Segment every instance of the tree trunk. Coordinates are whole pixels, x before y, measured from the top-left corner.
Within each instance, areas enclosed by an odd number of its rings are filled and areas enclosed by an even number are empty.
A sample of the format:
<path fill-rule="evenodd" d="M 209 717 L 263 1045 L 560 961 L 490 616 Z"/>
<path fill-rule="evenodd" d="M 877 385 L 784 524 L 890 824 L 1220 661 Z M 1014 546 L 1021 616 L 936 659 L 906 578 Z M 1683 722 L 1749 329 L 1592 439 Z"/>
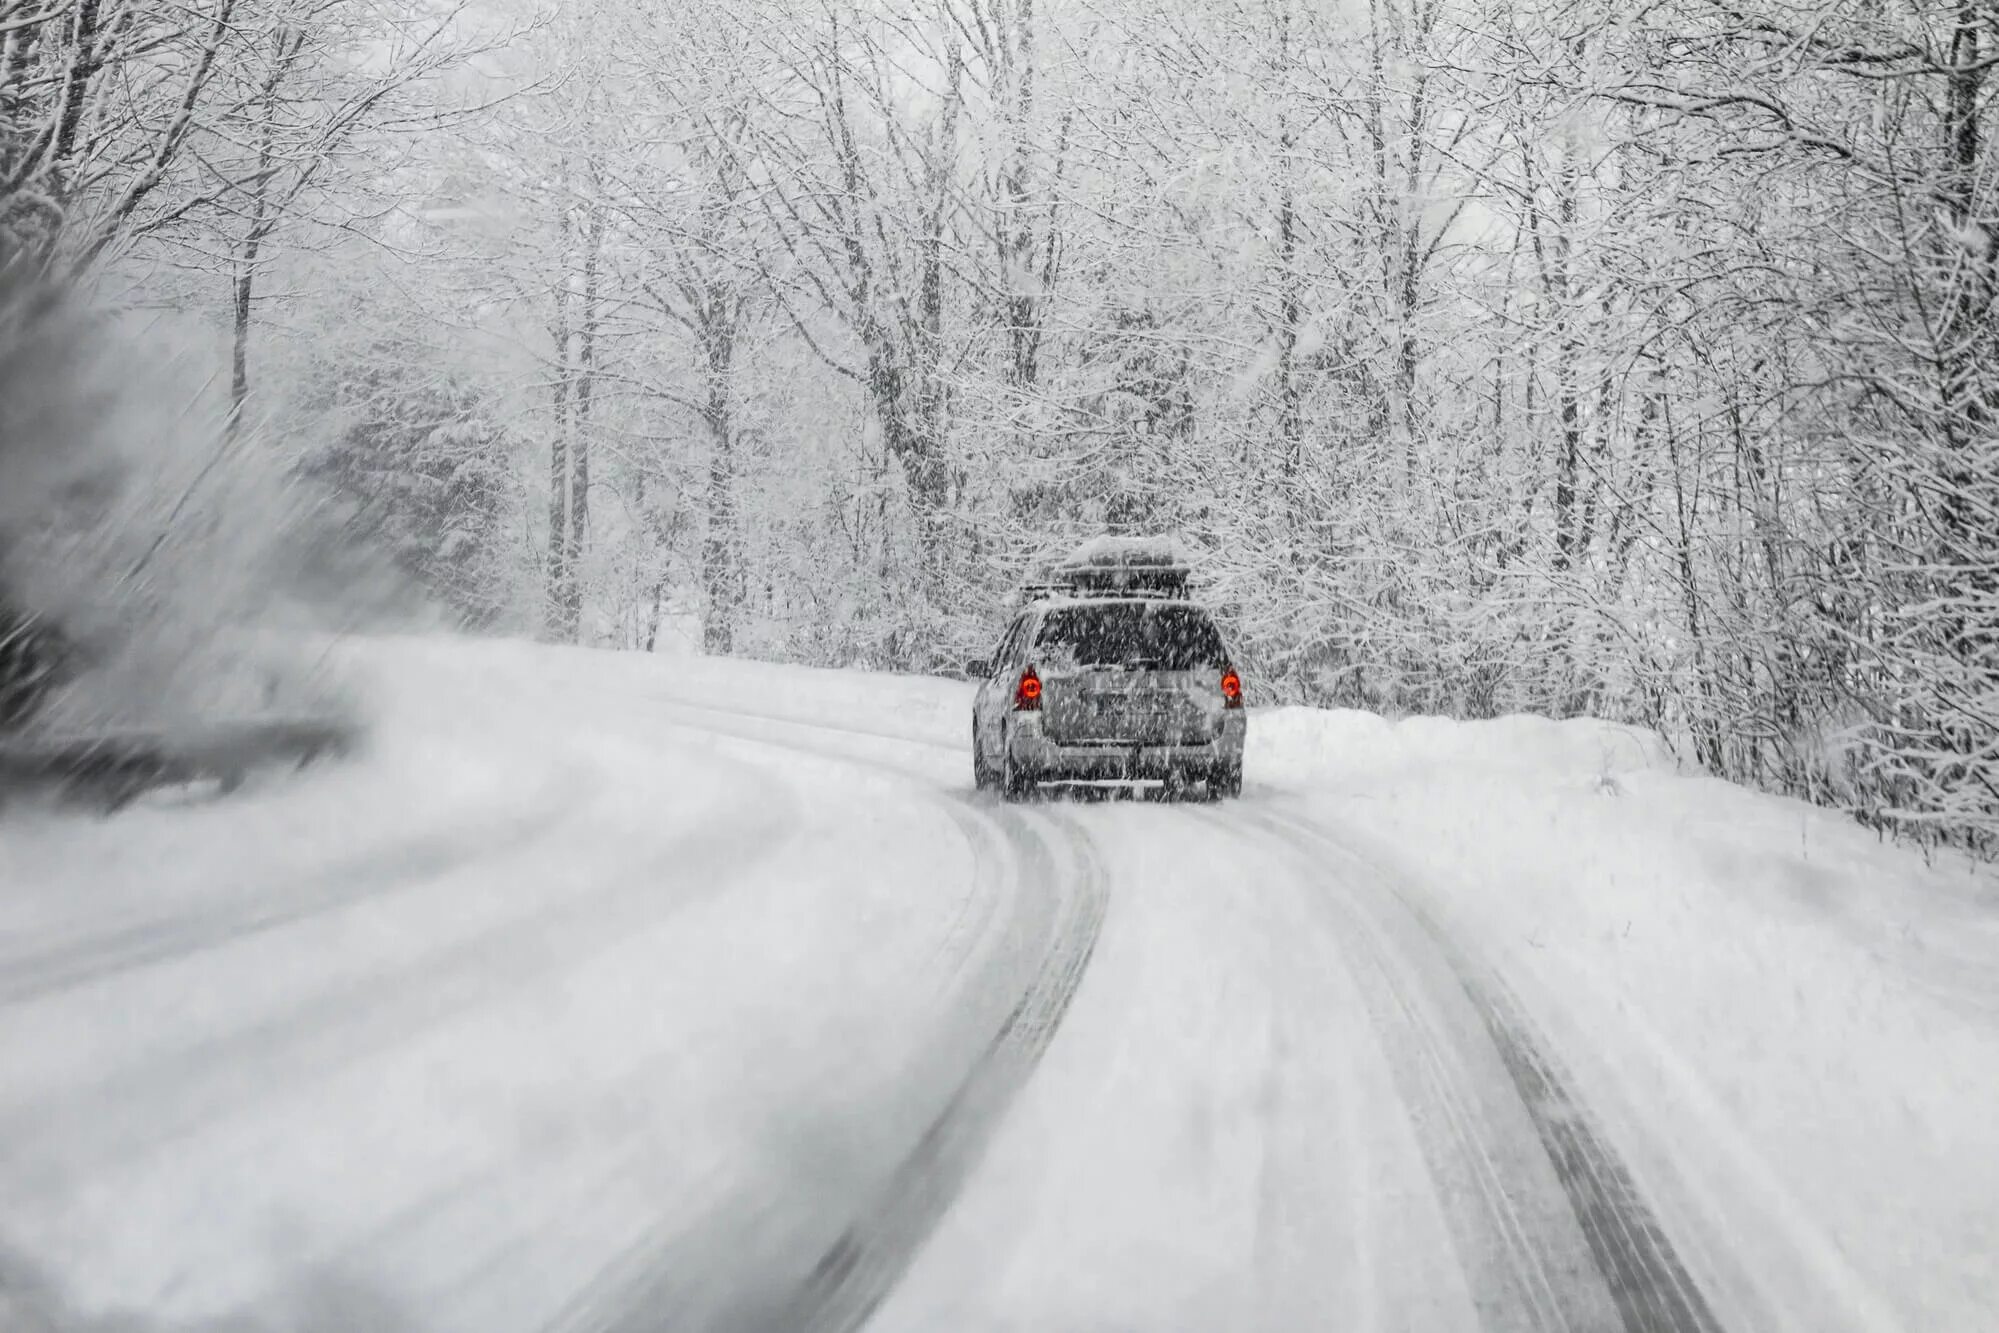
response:
<path fill-rule="evenodd" d="M 702 546 L 702 574 L 705 609 L 703 621 L 703 649 L 711 655 L 727 655 L 734 650 L 733 621 L 743 596 L 737 565 L 737 541 L 734 484 L 734 425 L 731 398 L 731 375 L 737 335 L 738 304 L 733 292 L 712 283 L 706 293 L 701 327 L 706 356 L 706 381 L 702 415 L 710 438 L 710 459 L 705 500 L 706 523 Z"/>
<path fill-rule="evenodd" d="M 1571 271 L 1573 236 L 1577 213 L 1576 187 L 1570 158 L 1565 148 L 1561 168 L 1556 174 L 1557 231 L 1551 243 L 1554 259 L 1550 288 L 1558 306 L 1563 329 L 1555 368 L 1559 441 L 1554 499 L 1556 535 L 1555 570 L 1568 572 L 1577 557 L 1577 496 L 1581 448 L 1580 391 L 1576 364 L 1580 351 L 1576 323 L 1579 315 L 1572 297 L 1574 284 Z"/>
<path fill-rule="evenodd" d="M 1008 224 L 1000 227 L 1003 273 L 1008 292 L 1008 330 L 1011 352 L 1008 378 L 1019 399 L 1024 400 L 1039 379 L 1041 297 L 1028 287 L 1034 278 L 1034 229 L 1031 219 L 1032 198 L 1029 180 L 1030 159 L 1028 141 L 1033 110 L 1035 62 L 1032 0 L 1021 0 L 1017 22 L 1017 46 L 1013 54 L 1015 103 L 1012 112 L 1014 142 L 1007 177 Z"/>
<path fill-rule="evenodd" d="M 102 58 L 98 43 L 98 24 L 100 0 L 80 0 L 75 9 L 72 30 L 73 55 L 63 88 L 61 110 L 55 134 L 45 161 L 49 167 L 59 170 L 74 150 L 89 86 L 98 71 Z"/>
<path fill-rule="evenodd" d="M 231 405 L 225 428 L 233 439 L 243 428 L 250 388 L 248 358 L 257 267 L 270 224 L 265 212 L 265 199 L 260 185 L 256 198 L 251 227 L 232 276 L 232 352 Z"/>
<path fill-rule="evenodd" d="M 264 243 L 275 226 L 270 190 L 275 148 L 275 123 L 279 86 L 303 39 L 296 35 L 281 34 L 271 56 L 271 67 L 261 89 L 262 119 L 259 128 L 257 170 L 251 188 L 251 204 L 248 223 L 233 275 L 232 305 L 233 313 L 231 407 L 226 426 L 232 439 L 241 431 L 249 393 L 248 356 L 256 272 Z"/>
<path fill-rule="evenodd" d="M 1280 469 L 1287 489 L 1286 515 L 1290 520 L 1295 559 L 1299 497 L 1294 484 L 1303 465 L 1304 429 L 1297 353 L 1303 316 L 1297 255 L 1299 224 L 1294 176 L 1296 137 L 1281 106 L 1278 169 L 1281 179 L 1278 213 L 1278 280 L 1280 284 L 1278 319 L 1278 421 L 1281 446 Z M 1280 74 L 1288 72 L 1290 61 L 1289 11 L 1279 16 L 1277 61 Z"/>
<path fill-rule="evenodd" d="M 591 473 L 591 439 L 601 262 L 604 227 L 603 212 L 593 199 L 586 228 L 573 416 L 574 428 L 570 438 L 570 492 L 564 558 L 568 578 L 564 588 L 563 617 L 568 639 L 576 640 L 582 623 L 582 560 L 588 532 Z"/>
<path fill-rule="evenodd" d="M 1993 333 L 1995 278 L 1999 278 L 1999 230 L 1977 215 L 1982 146 L 1981 105 L 1985 78 L 1979 4 L 1960 0 L 1950 52 L 1950 72 L 1946 75 L 1944 195 L 1949 225 L 1945 245 L 1962 250 L 1963 277 L 1949 292 L 1942 332 L 1944 425 L 1950 448 L 1941 516 L 1947 527 L 1970 547 L 1980 544 L 1969 500 L 1976 483 L 1972 458 L 1993 416 L 1991 357 L 1999 340 Z"/>
<path fill-rule="evenodd" d="M 568 586 L 573 576 L 568 535 L 571 470 L 569 451 L 570 411 L 569 405 L 571 336 L 568 255 L 569 226 L 566 207 L 562 219 L 562 272 L 554 291 L 555 317 L 551 330 L 555 347 L 554 376 L 551 389 L 554 427 L 551 433 L 550 457 L 549 528 L 546 552 L 546 580 L 545 623 L 548 635 L 559 640 L 566 639 L 566 610 L 569 601 Z"/>
<path fill-rule="evenodd" d="M 248 368 L 248 353 L 255 274 L 253 266 L 255 258 L 253 250 L 241 257 L 232 279 L 232 295 L 233 313 L 231 406 L 227 421 L 227 430 L 233 436 L 241 431 L 249 389 Z"/>
<path fill-rule="evenodd" d="M 942 597 L 944 569 L 949 560 L 946 515 L 950 502 L 950 472 L 944 456 L 948 431 L 948 402 L 943 375 L 943 312 L 945 215 L 953 185 L 962 60 L 954 45 L 948 67 L 948 85 L 938 140 L 927 162 L 925 183 L 930 202 L 920 246 L 921 283 L 917 343 L 921 368 L 917 405 L 918 465 L 911 475 L 922 537 L 921 568 L 932 599 Z"/>

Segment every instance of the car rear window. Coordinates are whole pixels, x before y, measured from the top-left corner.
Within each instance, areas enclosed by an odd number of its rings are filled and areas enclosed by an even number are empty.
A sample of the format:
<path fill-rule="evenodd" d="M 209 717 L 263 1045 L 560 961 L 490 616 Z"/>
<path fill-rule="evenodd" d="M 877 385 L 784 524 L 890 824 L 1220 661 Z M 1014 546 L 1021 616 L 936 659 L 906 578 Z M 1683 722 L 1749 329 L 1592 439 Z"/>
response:
<path fill-rule="evenodd" d="M 1125 666 L 1167 670 L 1191 670 L 1225 665 L 1225 650 L 1219 633 L 1205 611 L 1195 606 L 1138 601 L 1058 608 L 1047 613 L 1036 639 L 1036 647 L 1061 650 L 1081 666 Z"/>

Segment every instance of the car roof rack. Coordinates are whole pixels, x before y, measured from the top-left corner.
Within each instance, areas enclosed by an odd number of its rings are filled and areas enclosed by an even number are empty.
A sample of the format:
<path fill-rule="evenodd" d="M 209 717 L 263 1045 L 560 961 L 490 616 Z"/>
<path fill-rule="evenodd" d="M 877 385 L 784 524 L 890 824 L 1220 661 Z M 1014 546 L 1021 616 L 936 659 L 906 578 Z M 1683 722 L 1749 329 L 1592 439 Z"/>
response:
<path fill-rule="evenodd" d="M 1067 597 L 1112 597 L 1141 599 L 1180 600 L 1187 597 L 1193 569 L 1169 539 L 1104 537 L 1091 540 L 1046 565 L 1040 576 L 1021 587 L 1022 600 L 1030 602 Z"/>

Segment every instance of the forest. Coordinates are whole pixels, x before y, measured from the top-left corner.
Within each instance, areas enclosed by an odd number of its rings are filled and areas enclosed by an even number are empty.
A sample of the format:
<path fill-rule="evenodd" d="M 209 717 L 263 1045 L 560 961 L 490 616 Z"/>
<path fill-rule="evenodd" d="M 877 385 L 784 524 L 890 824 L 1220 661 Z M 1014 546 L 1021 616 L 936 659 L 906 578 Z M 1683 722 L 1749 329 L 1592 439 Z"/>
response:
<path fill-rule="evenodd" d="M 1009 596 L 1041 552 L 1097 534 L 1172 534 L 1195 554 L 1253 701 L 1476 717 L 1522 712 L 1639 722 L 1713 773 L 1841 808 L 1895 836 L 1999 851 L 1999 3 L 1973 0 L 562 0 L 0 0 L 0 225 L 9 385 L 79 377 L 106 397 L 149 395 L 82 425 L 14 390 L 0 396 L 0 727 L 30 724 L 36 679 L 68 644 L 339 603 L 369 549 L 464 628 L 617 648 L 940 673 L 988 647 Z M 171 360 L 149 377 L 96 343 Z M 88 293 L 87 314 L 48 296 L 45 283 Z"/>

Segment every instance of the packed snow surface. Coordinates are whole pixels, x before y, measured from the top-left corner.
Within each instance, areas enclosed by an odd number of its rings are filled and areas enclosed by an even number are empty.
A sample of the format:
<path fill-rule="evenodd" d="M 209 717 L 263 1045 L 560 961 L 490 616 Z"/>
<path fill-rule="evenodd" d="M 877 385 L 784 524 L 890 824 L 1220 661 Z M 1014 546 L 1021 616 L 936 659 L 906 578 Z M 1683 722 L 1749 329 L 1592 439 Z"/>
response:
<path fill-rule="evenodd" d="M 1999 1290 L 1999 883 L 1960 862 L 1926 862 L 1832 815 L 1682 771 L 1654 736 L 1623 727 L 1520 717 L 1471 724 L 1282 708 L 1252 716 L 1246 798 L 1222 806 L 1051 802 L 1010 809 L 969 791 L 969 686 L 932 680 L 446 640 L 362 642 L 342 651 L 373 707 L 372 743 L 358 756 L 215 800 L 163 796 L 107 819 L 18 807 L 0 814 L 0 1330 L 444 1330 L 859 1327 L 898 1330 L 1686 1327 L 1831 1331 L 1989 1328 Z"/>

